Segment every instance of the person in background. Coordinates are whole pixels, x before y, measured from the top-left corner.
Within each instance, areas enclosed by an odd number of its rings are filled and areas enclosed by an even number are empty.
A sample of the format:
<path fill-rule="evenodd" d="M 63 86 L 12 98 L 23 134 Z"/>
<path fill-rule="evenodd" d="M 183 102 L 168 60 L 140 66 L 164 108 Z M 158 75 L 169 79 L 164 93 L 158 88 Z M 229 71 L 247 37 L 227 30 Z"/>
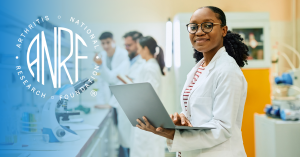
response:
<path fill-rule="evenodd" d="M 185 125 L 197 127 L 202 125 L 207 126 L 214 126 L 216 129 L 206 130 L 183 130 L 167 129 L 160 127 L 156 128 L 151 125 L 145 116 L 143 119 L 144 123 L 139 119 L 136 120 L 140 123 L 136 127 L 167 138 L 167 145 L 170 152 L 177 152 L 177 157 L 247 157 L 244 147 L 241 130 L 244 108 L 247 95 L 247 82 L 240 68 L 247 64 L 248 48 L 243 42 L 243 38 L 239 35 L 228 30 L 225 13 L 219 8 L 212 6 L 206 6 L 198 9 L 193 13 L 187 26 L 191 44 L 194 49 L 194 57 L 197 64 L 193 67 L 189 73 L 180 98 L 182 110 L 181 114 L 170 115 L 176 125 Z M 151 137 L 144 138 L 151 141 Z"/>
<path fill-rule="evenodd" d="M 133 83 L 149 82 L 153 87 L 159 96 L 159 88 L 161 84 L 161 78 L 164 74 L 163 70 L 165 66 L 164 59 L 164 55 L 162 49 L 158 46 L 156 41 L 151 36 L 147 36 L 139 39 L 137 45 L 138 53 L 146 62 L 140 72 L 135 82 Z M 165 157 L 165 146 L 163 138 L 150 132 L 147 132 L 138 128 L 133 128 L 133 140 L 130 152 L 130 157 Z"/>
<path fill-rule="evenodd" d="M 145 62 L 137 52 L 137 40 L 143 35 L 139 32 L 135 31 L 132 31 L 127 33 L 123 36 L 125 43 L 126 50 L 128 51 L 128 54 L 130 62 L 130 66 L 129 70 L 128 75 L 126 75 L 131 81 L 135 81 L 141 70 Z M 132 142 L 132 128 L 133 128 L 130 122 L 127 118 L 123 110 L 119 110 L 119 115 L 118 117 L 119 121 L 122 121 L 122 123 L 119 123 L 118 127 L 120 136 L 120 140 L 119 157 L 129 157 L 130 149 Z M 117 102 L 117 100 L 113 97 L 114 102 L 118 103 Z"/>
<path fill-rule="evenodd" d="M 130 67 L 128 75 L 129 78 L 134 82 L 141 70 L 145 62 L 145 61 L 137 52 L 137 47 L 138 43 L 137 40 L 142 37 L 143 37 L 142 33 L 135 31 L 131 31 L 127 33 L 122 37 L 124 37 L 125 45 L 126 50 L 128 51 L 128 55 L 130 59 Z"/>
<path fill-rule="evenodd" d="M 111 92 L 108 86 L 111 85 L 115 85 L 124 84 L 116 77 L 119 75 L 127 75 L 129 69 L 130 63 L 129 59 L 128 54 L 124 49 L 117 47 L 113 38 L 113 34 L 109 32 L 105 32 L 100 35 L 99 39 L 104 50 L 101 54 L 95 54 L 94 59 L 95 63 L 100 66 L 99 71 L 100 75 L 98 79 L 106 83 L 109 91 L 103 89 L 103 87 L 99 87 L 99 92 L 101 91 L 108 92 L 110 97 L 108 104 L 114 107 L 114 112 L 116 117 L 114 119 L 119 131 L 120 148 L 124 145 L 123 147 L 127 148 L 130 147 L 123 143 L 124 139 L 128 138 L 128 133 L 130 136 L 130 128 L 126 127 L 124 128 L 123 126 L 127 119 L 124 119 L 125 114 L 120 107 L 114 96 L 111 96 Z M 127 157 L 121 149 L 119 149 L 119 157 Z M 101 105 L 96 107 L 101 108 Z M 101 92 L 104 94 L 108 94 Z"/>
<path fill-rule="evenodd" d="M 111 93 L 108 86 L 111 85 L 121 84 L 122 83 L 117 77 L 117 75 L 122 74 L 126 74 L 128 73 L 130 62 L 129 64 L 127 53 L 124 49 L 117 47 L 115 42 L 113 38 L 113 34 L 110 32 L 104 32 L 100 35 L 99 39 L 101 43 L 101 45 L 104 51 L 100 52 L 100 54 L 95 54 L 94 58 L 94 62 L 98 65 L 100 66 L 100 67 L 99 71 L 100 75 L 97 82 L 99 90 L 98 93 L 99 94 L 98 98 L 101 103 L 100 102 L 101 105 L 106 104 L 108 104 L 111 98 Z"/>
<path fill-rule="evenodd" d="M 129 67 L 130 66 L 129 59 L 127 53 L 123 48 L 117 47 L 115 42 L 113 38 L 113 34 L 110 32 L 103 32 L 99 38 L 99 39 L 104 50 L 105 51 L 100 54 L 100 57 L 97 53 L 94 57 L 94 60 L 96 64 L 100 66 L 100 77 L 111 85 L 114 85 L 122 83 L 121 82 L 117 77 L 117 75 L 122 74 L 126 75 L 128 73 Z"/>

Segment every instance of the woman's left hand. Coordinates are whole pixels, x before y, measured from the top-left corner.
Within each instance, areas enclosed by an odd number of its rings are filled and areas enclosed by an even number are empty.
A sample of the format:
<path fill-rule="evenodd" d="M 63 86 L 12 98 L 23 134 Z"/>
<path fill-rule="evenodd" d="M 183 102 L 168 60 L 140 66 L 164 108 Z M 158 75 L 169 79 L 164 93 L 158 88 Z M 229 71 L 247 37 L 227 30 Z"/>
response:
<path fill-rule="evenodd" d="M 156 128 L 154 127 L 150 124 L 145 116 L 143 116 L 143 121 L 144 119 L 145 124 L 139 119 L 137 119 L 137 122 L 140 124 L 135 125 L 139 128 L 146 131 L 151 132 L 160 136 L 166 137 L 167 138 L 173 140 L 175 132 L 175 129 L 165 129 L 161 127 Z"/>

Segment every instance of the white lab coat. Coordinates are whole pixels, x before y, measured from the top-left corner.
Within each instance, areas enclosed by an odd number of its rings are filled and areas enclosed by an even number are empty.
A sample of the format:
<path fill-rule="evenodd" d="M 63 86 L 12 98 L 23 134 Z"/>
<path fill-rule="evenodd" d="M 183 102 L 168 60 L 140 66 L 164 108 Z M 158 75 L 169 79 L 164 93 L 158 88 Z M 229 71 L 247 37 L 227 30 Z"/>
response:
<path fill-rule="evenodd" d="M 118 122 L 118 127 L 120 138 L 120 143 L 123 147 L 130 148 L 132 148 L 131 147 L 133 140 L 133 135 L 132 130 L 133 132 L 133 127 L 123 110 L 120 108 L 118 108 L 118 118 L 119 124 Z M 134 81 L 136 81 L 145 63 L 146 63 L 144 59 L 141 58 L 141 56 L 137 56 L 138 58 L 130 67 L 129 69 L 128 76 L 129 77 Z M 113 96 L 111 101 L 109 101 L 113 104 L 118 104 L 118 103 L 114 96 Z M 112 103 L 113 102 L 115 103 Z"/>
<path fill-rule="evenodd" d="M 115 77 L 119 74 L 124 74 L 128 72 L 129 68 L 129 61 L 127 61 L 128 57 L 128 55 L 127 51 L 118 47 L 117 46 L 111 62 L 111 66 L 112 70 L 108 69 L 106 62 L 107 56 L 107 52 L 104 51 L 100 52 L 99 57 L 101 57 L 102 61 L 102 63 L 99 67 L 99 71 L 100 75 L 97 79 L 98 92 L 97 100 L 98 104 L 108 104 L 111 98 L 111 92 L 109 88 L 109 85 L 121 84 L 122 82 Z"/>
<path fill-rule="evenodd" d="M 135 57 L 137 57 L 137 60 L 132 64 L 134 65 L 131 65 L 129 70 L 128 77 L 132 79 L 134 83 L 135 82 L 136 82 L 140 74 L 141 70 L 142 70 L 144 65 L 147 62 L 139 55 Z"/>
<path fill-rule="evenodd" d="M 130 64 L 128 54 L 126 50 L 118 47 L 116 47 L 115 52 L 112 59 L 111 64 L 111 70 L 107 67 L 106 58 L 107 58 L 107 54 L 105 51 L 101 53 L 102 57 L 102 63 L 100 66 L 100 71 L 99 69 L 100 75 L 100 77 L 104 80 L 110 85 L 114 85 L 123 84 L 116 76 L 120 74 L 127 75 L 129 71 L 129 68 Z"/>
<path fill-rule="evenodd" d="M 121 74 L 123 75 L 127 75 L 129 71 L 130 61 L 129 62 L 128 52 L 124 49 L 122 49 L 118 47 L 117 46 L 111 62 L 111 69 L 112 70 L 108 69 L 106 61 L 107 56 L 106 52 L 102 53 L 102 61 L 103 61 L 99 71 L 100 72 L 100 76 L 99 80 L 104 81 L 99 83 L 99 90 L 105 92 L 107 92 L 107 88 L 109 89 L 108 85 L 115 85 L 124 84 L 117 77 L 117 75 Z M 128 123 L 130 124 L 129 120 L 127 119 L 125 114 L 118 103 L 114 96 L 111 96 L 111 91 L 109 90 L 108 92 L 110 97 L 109 102 L 109 104 L 117 109 L 118 118 L 117 116 L 118 123 L 119 139 L 120 144 L 124 147 L 129 147 L 131 141 L 130 136 L 131 132 L 130 125 L 128 128 Z"/>
<path fill-rule="evenodd" d="M 164 138 L 154 134 L 150 132 L 145 131 L 135 127 L 133 130 L 133 142 L 130 151 L 130 157 L 163 157 L 165 156 L 165 152 L 164 148 L 165 144 L 165 140 Z M 135 83 L 145 82 L 149 82 L 157 93 L 159 96 L 159 93 L 161 81 L 162 74 L 161 73 L 160 68 L 155 58 L 148 60 L 141 71 L 137 80 Z"/>
<path fill-rule="evenodd" d="M 203 60 L 199 61 L 195 67 L 189 73 L 180 98 L 182 110 L 191 123 L 195 127 L 205 124 L 216 126 L 216 129 L 206 130 L 192 130 L 180 132 L 179 130 L 175 130 L 174 140 L 167 140 L 168 149 L 172 152 L 181 152 L 181 157 L 245 157 L 247 156 L 244 149 L 241 131 L 241 127 L 245 102 L 247 93 L 247 83 L 240 68 L 232 57 L 228 55 L 228 54 L 223 46 L 215 55 L 198 79 L 191 92 L 188 101 L 188 111 L 185 111 L 185 108 L 182 97 L 184 91 L 191 81 L 200 64 Z"/>
<path fill-rule="evenodd" d="M 102 105 L 109 104 L 110 99 L 111 97 L 111 93 L 109 88 L 109 84 L 99 76 L 98 78 L 97 76 L 97 85 L 98 89 L 97 94 L 97 104 Z"/>

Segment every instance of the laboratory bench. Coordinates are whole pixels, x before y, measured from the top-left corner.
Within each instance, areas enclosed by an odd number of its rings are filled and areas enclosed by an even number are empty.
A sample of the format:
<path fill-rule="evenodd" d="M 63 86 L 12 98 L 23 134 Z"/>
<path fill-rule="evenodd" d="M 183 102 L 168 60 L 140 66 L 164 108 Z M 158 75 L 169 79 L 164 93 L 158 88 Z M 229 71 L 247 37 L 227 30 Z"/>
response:
<path fill-rule="evenodd" d="M 270 118 L 263 114 L 254 114 L 255 124 L 255 139 L 256 157 L 300 157 L 300 148 L 299 150 L 300 142 L 300 121 L 284 121 L 280 119 Z"/>
<path fill-rule="evenodd" d="M 98 109 L 92 108 L 90 114 L 82 114 L 80 117 L 84 119 L 83 124 L 87 124 L 93 126 L 98 126 L 100 129 L 83 130 L 79 130 L 75 131 L 80 137 L 80 139 L 76 141 L 66 142 L 52 143 L 48 143 L 41 141 L 38 143 L 28 144 L 28 147 L 22 147 L 22 145 L 4 145 L 0 146 L 0 156 L 15 157 L 78 157 L 95 157 L 93 156 L 102 157 L 107 157 L 116 156 L 116 152 L 115 147 L 117 144 L 117 136 L 116 138 L 117 132 L 115 127 L 113 124 L 113 109 Z"/>

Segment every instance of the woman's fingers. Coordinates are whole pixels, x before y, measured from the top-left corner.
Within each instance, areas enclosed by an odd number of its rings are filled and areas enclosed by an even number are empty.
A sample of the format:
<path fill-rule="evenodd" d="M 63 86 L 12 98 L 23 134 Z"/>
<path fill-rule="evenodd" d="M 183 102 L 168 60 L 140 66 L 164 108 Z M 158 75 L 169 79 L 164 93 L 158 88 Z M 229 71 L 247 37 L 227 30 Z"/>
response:
<path fill-rule="evenodd" d="M 150 124 L 145 116 L 142 117 L 144 121 L 146 126 L 149 127 L 150 127 Z"/>
<path fill-rule="evenodd" d="M 179 115 L 176 111 L 174 115 L 174 120 L 178 120 L 180 116 Z"/>
<path fill-rule="evenodd" d="M 170 114 L 170 118 L 172 119 L 172 122 L 174 117 L 173 115 L 174 114 Z"/>
<path fill-rule="evenodd" d="M 135 126 L 138 127 L 140 129 L 145 130 L 138 124 Z"/>
<path fill-rule="evenodd" d="M 163 132 L 163 128 L 161 127 L 159 127 L 155 129 L 157 130 L 155 131 L 159 132 Z"/>
<path fill-rule="evenodd" d="M 163 127 L 158 127 L 157 129 L 156 127 L 156 132 L 158 132 L 158 134 L 162 136 L 166 135 L 166 129 L 162 128 Z"/>
<path fill-rule="evenodd" d="M 177 121 L 176 119 L 175 121 L 175 116 L 174 115 L 176 114 L 172 115 L 174 114 L 170 114 L 170 117 L 174 124 L 176 125 Z"/>
<path fill-rule="evenodd" d="M 186 118 L 186 123 L 187 123 L 189 127 L 193 127 L 189 120 L 187 119 Z"/>
<path fill-rule="evenodd" d="M 174 113 L 173 123 L 176 125 L 180 125 L 181 118 L 180 117 L 178 113 L 176 113 L 178 112 Z"/>
<path fill-rule="evenodd" d="M 137 121 L 141 127 L 145 127 L 145 125 L 141 120 L 137 119 Z"/>
<path fill-rule="evenodd" d="M 187 125 L 186 122 L 187 119 L 186 119 L 185 115 L 181 113 L 180 115 L 181 121 L 182 126 L 183 125 Z"/>

